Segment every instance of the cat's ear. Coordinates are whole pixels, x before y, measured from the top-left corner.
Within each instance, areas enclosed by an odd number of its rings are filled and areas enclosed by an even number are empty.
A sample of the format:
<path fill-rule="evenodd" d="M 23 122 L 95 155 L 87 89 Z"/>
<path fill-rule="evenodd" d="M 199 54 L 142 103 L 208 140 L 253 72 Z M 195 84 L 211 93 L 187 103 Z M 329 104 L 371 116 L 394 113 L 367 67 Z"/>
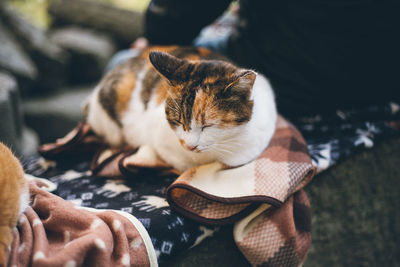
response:
<path fill-rule="evenodd" d="M 186 65 L 189 64 L 187 60 L 181 59 L 163 52 L 155 51 L 149 53 L 149 57 L 150 61 L 157 71 L 171 82 L 180 81 L 185 77 L 182 77 Z"/>
<path fill-rule="evenodd" d="M 224 91 L 227 92 L 232 92 L 240 94 L 245 94 L 249 96 L 255 80 L 256 78 L 256 73 L 253 71 L 249 70 L 245 70 L 240 73 L 235 77 L 234 81 L 229 84 L 225 89 Z"/>

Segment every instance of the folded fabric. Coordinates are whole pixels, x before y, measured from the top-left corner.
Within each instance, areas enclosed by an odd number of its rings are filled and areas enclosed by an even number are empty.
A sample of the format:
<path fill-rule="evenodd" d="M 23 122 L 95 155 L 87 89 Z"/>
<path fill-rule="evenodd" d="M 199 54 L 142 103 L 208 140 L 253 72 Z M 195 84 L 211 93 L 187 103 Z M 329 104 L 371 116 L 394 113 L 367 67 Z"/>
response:
<path fill-rule="evenodd" d="M 48 187 L 49 182 L 33 179 L 30 183 L 31 205 L 19 218 L 18 228 L 14 229 L 14 238 L 9 251 L 5 254 L 8 260 L 8 266 L 141 266 L 157 266 L 156 255 L 147 232 L 139 221 L 131 215 L 122 211 L 100 210 L 79 207 L 48 192 L 40 187 Z"/>
<path fill-rule="evenodd" d="M 81 122 L 71 131 L 63 138 L 57 139 L 55 143 L 45 144 L 39 147 L 38 151 L 41 155 L 47 159 L 54 159 L 54 160 L 70 156 L 74 156 L 79 155 L 83 153 L 94 153 L 103 145 L 101 139 L 97 137 L 91 129 L 89 125 Z"/>
<path fill-rule="evenodd" d="M 306 193 L 301 189 L 288 198 L 279 209 L 274 208 L 272 209 L 266 204 L 261 205 L 258 209 L 245 218 L 237 222 L 234 227 L 234 239 L 238 247 L 243 254 L 253 266 L 300 266 L 304 263 L 310 247 L 311 239 L 311 228 L 310 205 Z"/>

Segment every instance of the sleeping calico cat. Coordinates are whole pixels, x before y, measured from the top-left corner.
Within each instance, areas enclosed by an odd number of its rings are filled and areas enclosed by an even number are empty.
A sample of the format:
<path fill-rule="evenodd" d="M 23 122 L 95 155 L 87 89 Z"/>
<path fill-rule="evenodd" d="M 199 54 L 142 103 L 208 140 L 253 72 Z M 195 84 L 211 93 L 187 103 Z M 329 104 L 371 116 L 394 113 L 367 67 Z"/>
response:
<path fill-rule="evenodd" d="M 5 266 L 6 264 L 4 256 L 5 251 L 12 242 L 12 237 L 13 229 L 16 225 L 18 217 L 28 206 L 29 200 L 28 184 L 24 177 L 24 171 L 18 159 L 13 155 L 9 149 L 0 142 L 0 266 Z"/>
<path fill-rule="evenodd" d="M 277 115 L 273 92 L 267 79 L 262 75 L 253 71 L 235 66 L 222 56 L 202 48 L 184 47 L 152 47 L 143 51 L 141 55 L 122 63 L 104 77 L 87 101 L 84 110 L 88 123 L 96 133 L 112 146 L 130 145 L 136 147 L 146 147 L 156 156 L 180 172 L 202 164 L 218 161 L 229 166 L 238 166 L 249 162 L 258 157 L 267 146 L 274 132 Z"/>

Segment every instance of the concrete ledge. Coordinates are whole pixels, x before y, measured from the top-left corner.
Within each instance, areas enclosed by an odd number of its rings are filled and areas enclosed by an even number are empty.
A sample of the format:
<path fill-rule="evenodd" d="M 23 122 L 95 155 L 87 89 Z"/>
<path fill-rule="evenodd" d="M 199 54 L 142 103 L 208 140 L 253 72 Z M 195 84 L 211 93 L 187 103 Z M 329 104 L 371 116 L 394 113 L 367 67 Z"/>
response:
<path fill-rule="evenodd" d="M 13 106 L 12 95 L 11 91 L 15 90 L 16 84 L 14 80 L 4 74 L 0 74 L 0 119 L 1 123 L 0 132 L 0 140 L 14 151 L 19 151 L 19 146 L 17 141 L 18 139 L 17 132 L 17 128 L 16 124 L 19 124 L 14 121 L 14 113 L 15 109 Z"/>
<path fill-rule="evenodd" d="M 0 130 L 0 140 L 8 146 L 16 154 L 20 156 L 23 155 L 25 156 L 34 154 L 38 145 L 38 140 L 37 136 L 33 131 L 28 129 L 24 126 L 18 88 L 16 81 L 12 76 L 5 73 L 0 73 L 0 123 L 1 121 Z"/>
<path fill-rule="evenodd" d="M 26 99 L 23 104 L 24 113 L 26 124 L 37 132 L 40 137 L 40 143 L 54 142 L 58 138 L 62 137 L 76 126 L 79 121 L 83 119 L 81 108 L 82 103 L 92 90 L 93 86 L 81 86 L 83 87 L 68 88 L 58 91 L 51 95 L 45 97 Z"/>

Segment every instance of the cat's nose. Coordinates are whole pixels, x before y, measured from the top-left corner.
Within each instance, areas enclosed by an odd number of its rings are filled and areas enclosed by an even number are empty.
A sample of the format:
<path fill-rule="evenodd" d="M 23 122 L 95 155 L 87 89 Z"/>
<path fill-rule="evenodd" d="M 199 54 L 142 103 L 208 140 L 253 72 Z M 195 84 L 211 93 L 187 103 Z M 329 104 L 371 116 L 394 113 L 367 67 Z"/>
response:
<path fill-rule="evenodd" d="M 185 144 L 185 146 L 184 144 L 185 148 L 191 151 L 195 151 L 197 149 L 198 145 L 193 146 Z"/>
<path fill-rule="evenodd" d="M 179 139 L 179 141 L 184 148 L 188 150 L 198 152 L 197 147 L 199 146 L 197 145 L 188 145 L 183 139 Z"/>

